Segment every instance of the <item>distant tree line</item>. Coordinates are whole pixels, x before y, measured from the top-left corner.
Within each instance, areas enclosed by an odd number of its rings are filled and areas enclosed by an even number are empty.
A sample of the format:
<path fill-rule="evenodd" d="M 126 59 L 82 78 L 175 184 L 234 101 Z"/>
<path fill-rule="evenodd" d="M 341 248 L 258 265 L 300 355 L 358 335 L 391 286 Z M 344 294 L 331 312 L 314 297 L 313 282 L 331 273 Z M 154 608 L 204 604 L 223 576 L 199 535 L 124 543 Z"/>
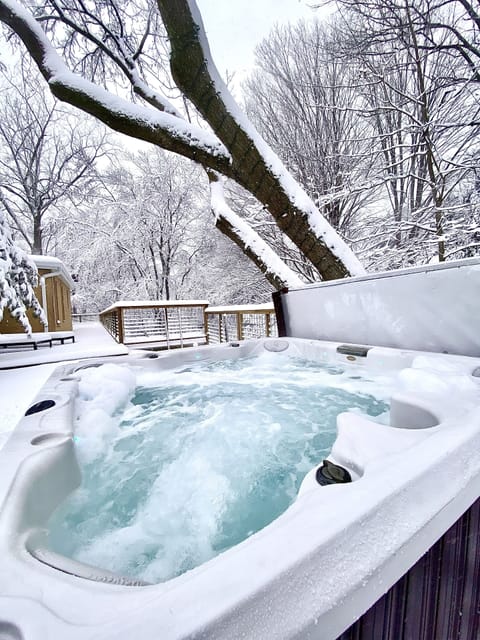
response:
<path fill-rule="evenodd" d="M 423 0 L 355 2 L 346 0 L 337 3 L 337 10 L 327 22 L 300 23 L 296 26 L 277 27 L 257 49 L 257 69 L 245 84 L 247 111 L 262 134 L 290 167 L 296 178 L 308 189 L 325 217 L 351 245 L 368 268 L 381 269 L 475 255 L 480 252 L 479 175 L 480 17 L 474 4 L 461 1 L 434 2 Z"/>

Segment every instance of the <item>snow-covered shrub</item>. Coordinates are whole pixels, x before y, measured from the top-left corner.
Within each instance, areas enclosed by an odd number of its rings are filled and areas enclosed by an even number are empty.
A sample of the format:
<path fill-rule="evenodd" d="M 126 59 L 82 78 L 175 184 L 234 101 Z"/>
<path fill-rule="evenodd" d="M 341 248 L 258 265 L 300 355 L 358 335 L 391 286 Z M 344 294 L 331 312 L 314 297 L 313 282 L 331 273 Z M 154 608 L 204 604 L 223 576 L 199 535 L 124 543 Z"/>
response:
<path fill-rule="evenodd" d="M 14 243 L 5 215 L 0 210 L 0 321 L 3 319 L 4 309 L 8 309 L 12 316 L 19 321 L 27 334 L 31 335 L 31 326 L 26 314 L 27 308 L 31 308 L 35 317 L 39 317 L 43 324 L 47 324 L 44 312 L 35 296 L 33 289 L 38 283 L 38 275 L 36 267 L 27 254 Z"/>

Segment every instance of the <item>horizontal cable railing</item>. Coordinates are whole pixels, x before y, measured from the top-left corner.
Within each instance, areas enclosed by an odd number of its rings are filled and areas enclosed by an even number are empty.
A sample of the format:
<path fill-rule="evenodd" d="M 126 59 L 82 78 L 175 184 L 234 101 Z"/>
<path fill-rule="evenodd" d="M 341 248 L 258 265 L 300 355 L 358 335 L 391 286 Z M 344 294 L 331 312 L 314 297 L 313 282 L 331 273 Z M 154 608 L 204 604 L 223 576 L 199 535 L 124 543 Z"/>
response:
<path fill-rule="evenodd" d="M 154 301 L 136 302 L 118 302 L 100 313 L 100 320 L 109 333 L 119 342 L 128 345 L 144 345 L 148 344 L 154 347 L 181 347 L 196 344 L 206 344 L 207 340 L 205 328 L 204 312 L 208 305 L 208 301 Z"/>

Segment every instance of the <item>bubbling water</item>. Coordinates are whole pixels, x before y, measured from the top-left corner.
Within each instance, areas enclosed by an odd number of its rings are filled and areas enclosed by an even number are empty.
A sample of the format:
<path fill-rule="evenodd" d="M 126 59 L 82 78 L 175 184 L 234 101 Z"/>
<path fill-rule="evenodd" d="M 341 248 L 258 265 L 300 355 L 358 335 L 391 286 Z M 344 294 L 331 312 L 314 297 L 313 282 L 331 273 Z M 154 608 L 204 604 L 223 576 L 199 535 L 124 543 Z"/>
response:
<path fill-rule="evenodd" d="M 94 455 L 88 436 L 79 436 L 77 446 L 83 476 L 82 485 L 56 512 L 50 522 L 50 545 L 55 551 L 96 566 L 151 582 L 161 582 L 183 573 L 238 543 L 273 521 L 294 501 L 304 475 L 328 455 L 336 435 L 336 416 L 343 411 L 353 410 L 379 417 L 388 410 L 389 385 L 384 378 L 360 377 L 356 368 L 329 366 L 276 354 L 266 354 L 261 357 L 192 365 L 173 371 L 139 374 L 133 397 L 103 440 L 93 437 Z"/>

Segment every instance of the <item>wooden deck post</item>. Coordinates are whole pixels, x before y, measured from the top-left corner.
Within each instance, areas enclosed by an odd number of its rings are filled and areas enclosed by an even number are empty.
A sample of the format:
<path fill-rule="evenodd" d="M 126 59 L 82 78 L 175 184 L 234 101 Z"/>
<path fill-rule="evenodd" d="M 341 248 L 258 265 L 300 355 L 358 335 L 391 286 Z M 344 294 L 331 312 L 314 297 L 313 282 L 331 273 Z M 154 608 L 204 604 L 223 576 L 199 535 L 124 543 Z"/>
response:
<path fill-rule="evenodd" d="M 170 347 L 170 338 L 169 331 L 168 312 L 168 308 L 164 306 L 165 329 L 166 335 L 167 348 L 169 351 Z"/>
<path fill-rule="evenodd" d="M 237 312 L 237 339 L 242 341 L 243 337 L 243 315 L 241 312 Z"/>
<path fill-rule="evenodd" d="M 210 343 L 209 330 L 209 324 L 208 315 L 206 312 L 207 307 L 205 305 L 203 308 L 203 315 L 204 331 L 206 339 L 206 343 L 208 344 Z"/>
<path fill-rule="evenodd" d="M 124 336 L 123 313 L 123 309 L 122 307 L 118 307 L 117 312 L 117 339 L 119 343 L 123 344 L 124 342 Z"/>

